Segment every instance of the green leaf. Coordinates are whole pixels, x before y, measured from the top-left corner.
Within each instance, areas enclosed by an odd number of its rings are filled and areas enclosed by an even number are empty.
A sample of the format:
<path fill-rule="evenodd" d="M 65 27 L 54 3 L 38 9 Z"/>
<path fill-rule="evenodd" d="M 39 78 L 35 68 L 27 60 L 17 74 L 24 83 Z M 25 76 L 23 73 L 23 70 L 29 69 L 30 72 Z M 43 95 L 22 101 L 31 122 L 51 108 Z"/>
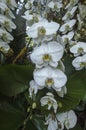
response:
<path fill-rule="evenodd" d="M 67 92 L 68 90 L 67 95 L 64 96 L 64 98 L 59 98 L 59 100 L 62 104 L 62 108 L 59 108 L 59 111 L 65 111 L 75 108 L 76 104 L 77 106 L 81 98 L 82 100 L 83 98 L 86 93 L 86 71 L 84 70 L 77 72 L 71 75 L 68 80 L 67 83 Z"/>
<path fill-rule="evenodd" d="M 37 114 L 35 115 L 36 114 L 32 115 L 32 118 L 30 120 L 29 118 L 25 126 L 24 130 L 46 130 L 47 127 L 44 123 L 44 116 L 38 115 Z"/>
<path fill-rule="evenodd" d="M 46 125 L 44 124 L 43 117 L 39 115 L 34 115 L 32 121 L 34 125 L 37 129 L 38 130 L 46 130 Z"/>
<path fill-rule="evenodd" d="M 33 124 L 31 120 L 29 120 L 25 126 L 25 129 L 23 130 L 38 130 Z"/>
<path fill-rule="evenodd" d="M 13 106 L 6 102 L 0 102 L 0 130 L 16 130 L 24 121 L 25 117 L 23 112 L 21 111 L 19 110 L 21 109 L 15 108 Z"/>
<path fill-rule="evenodd" d="M 72 67 L 72 62 L 73 58 L 69 55 L 71 54 L 66 54 L 64 57 L 64 62 L 65 68 L 65 72 L 68 77 L 74 72 L 75 72 L 75 70 L 73 66 Z"/>
<path fill-rule="evenodd" d="M 74 128 L 70 129 L 73 130 L 83 130 L 78 123 Z"/>
<path fill-rule="evenodd" d="M 15 96 L 20 93 L 24 92 L 28 87 L 29 82 L 32 78 L 33 71 L 33 67 L 29 65 L 8 65 L 6 66 L 1 66 L 0 69 L 0 92 L 5 95 L 8 96 Z"/>

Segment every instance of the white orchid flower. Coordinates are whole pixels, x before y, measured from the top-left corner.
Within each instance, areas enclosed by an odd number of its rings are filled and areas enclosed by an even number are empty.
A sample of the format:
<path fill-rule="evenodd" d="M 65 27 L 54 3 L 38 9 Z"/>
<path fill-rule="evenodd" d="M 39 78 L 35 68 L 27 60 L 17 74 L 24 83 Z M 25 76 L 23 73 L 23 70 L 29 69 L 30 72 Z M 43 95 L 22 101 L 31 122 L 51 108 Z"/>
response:
<path fill-rule="evenodd" d="M 5 16 L 0 14 L 0 24 L 3 28 L 4 26 L 9 32 L 13 31 L 11 30 L 16 28 L 16 26 L 12 21 L 12 20 Z"/>
<path fill-rule="evenodd" d="M 62 36 L 62 40 L 64 45 L 68 43 L 74 36 L 74 31 L 72 31 L 67 34 Z"/>
<path fill-rule="evenodd" d="M 42 20 L 44 21 L 39 21 L 38 23 L 34 23 L 29 29 L 28 31 L 27 29 L 27 35 L 28 35 L 32 38 L 36 38 L 40 36 L 44 36 L 48 35 L 46 36 L 50 35 L 55 34 L 59 28 L 59 24 L 55 22 L 49 22 L 46 20 Z"/>
<path fill-rule="evenodd" d="M 46 119 L 46 123 L 44 124 L 48 125 L 48 126 L 47 130 L 57 130 L 58 126 L 57 124 L 57 120 L 52 118 L 52 115 L 49 115 Z"/>
<path fill-rule="evenodd" d="M 68 5 L 64 8 L 67 9 L 71 9 L 80 1 L 78 0 L 70 0 L 70 4 L 69 2 Z"/>
<path fill-rule="evenodd" d="M 5 42 L 1 40 L 0 41 L 0 51 L 4 52 L 2 53 L 7 53 L 9 51 L 10 47 L 7 43 L 8 42 Z"/>
<path fill-rule="evenodd" d="M 73 17 L 76 10 L 77 10 L 77 6 L 74 7 L 70 10 L 67 11 L 65 15 L 64 15 L 62 19 L 63 21 L 68 20 Z"/>
<path fill-rule="evenodd" d="M 66 84 L 67 78 L 66 76 L 61 70 L 49 67 L 50 66 L 45 67 L 34 71 L 34 73 L 33 74 L 35 82 L 40 86 L 48 87 L 50 90 L 51 86 L 54 90 L 58 91 L 61 91 L 61 88 Z"/>
<path fill-rule="evenodd" d="M 54 67 L 57 67 L 58 63 L 62 57 L 64 52 L 64 50 L 63 46 L 58 43 L 55 41 L 50 41 L 52 42 L 44 43 L 40 46 L 33 49 L 35 50 L 33 50 L 31 55 L 30 56 L 31 59 L 33 63 L 34 63 L 39 66 L 39 67 L 48 65 L 48 64 Z"/>
<path fill-rule="evenodd" d="M 79 9 L 80 16 L 83 20 L 86 16 L 86 5 L 82 5 L 80 2 L 78 5 Z"/>
<path fill-rule="evenodd" d="M 80 30 L 83 24 L 83 20 L 81 18 L 80 14 L 77 14 L 78 26 L 79 31 Z"/>
<path fill-rule="evenodd" d="M 75 26 L 76 21 L 77 20 L 73 19 L 71 20 L 70 20 L 61 26 L 59 30 L 61 32 L 64 34 L 73 29 L 74 24 Z"/>
<path fill-rule="evenodd" d="M 74 111 L 72 110 L 69 111 L 64 113 L 57 114 L 57 119 L 58 121 L 63 123 L 67 130 L 71 129 L 71 128 L 75 127 L 75 126 L 77 122 L 77 117 Z"/>
<path fill-rule="evenodd" d="M 58 106 L 57 102 L 54 98 L 54 95 L 51 93 L 47 93 L 46 96 L 45 96 L 40 99 L 41 105 L 42 106 L 48 105 L 46 106 L 48 106 L 48 110 L 49 110 L 53 107 L 55 113 L 56 113 Z"/>
<path fill-rule="evenodd" d="M 57 40 L 64 48 L 67 43 L 71 44 L 70 43 L 70 42 L 74 36 L 74 31 L 72 31 L 66 34 L 61 36 L 62 35 L 57 35 Z"/>
<path fill-rule="evenodd" d="M 0 0 L 2 2 L 6 4 L 10 9 L 14 10 L 17 6 L 17 4 L 15 0 Z"/>
<path fill-rule="evenodd" d="M 4 29 L 2 28 L 0 28 L 0 39 L 1 39 L 6 42 L 9 43 L 11 42 L 9 41 L 12 41 L 14 39 L 12 35 Z"/>
<path fill-rule="evenodd" d="M 59 2 L 55 2 L 51 1 L 52 2 L 49 2 L 47 6 L 53 10 L 58 11 L 56 12 L 60 11 L 60 7 L 61 9 L 63 5 L 59 0 Z"/>
<path fill-rule="evenodd" d="M 32 1 L 27 1 L 27 4 L 26 2 L 25 7 L 26 9 L 30 9 L 33 5 L 34 0 L 30 0 Z"/>
<path fill-rule="evenodd" d="M 39 87 L 34 80 L 31 80 L 30 83 L 29 91 L 29 95 L 32 99 L 33 95 L 36 95 L 38 91 Z"/>
<path fill-rule="evenodd" d="M 85 54 L 86 52 L 86 43 L 84 42 L 77 42 L 77 44 L 72 46 L 70 49 L 70 52 L 74 54 L 74 56 L 79 56 L 81 54 Z"/>
<path fill-rule="evenodd" d="M 22 16 L 22 17 L 28 21 L 34 20 L 33 19 L 33 15 L 31 14 L 27 14 L 29 13 L 25 12 L 26 14 Z"/>
<path fill-rule="evenodd" d="M 6 16 L 10 18 L 13 18 L 14 20 L 15 17 L 11 10 L 9 9 L 5 3 L 1 2 L 0 1 L 0 5 L 1 13 Z"/>
<path fill-rule="evenodd" d="M 29 10 L 28 10 L 24 12 L 24 16 L 21 16 L 27 20 L 27 21 L 31 21 L 32 20 L 36 22 L 43 20 L 43 18 L 39 15 L 34 13 L 32 14 L 31 15 Z"/>
<path fill-rule="evenodd" d="M 86 53 L 85 55 L 76 57 L 72 62 L 72 64 L 75 68 L 76 70 L 80 70 L 84 68 L 85 67 L 86 69 Z"/>

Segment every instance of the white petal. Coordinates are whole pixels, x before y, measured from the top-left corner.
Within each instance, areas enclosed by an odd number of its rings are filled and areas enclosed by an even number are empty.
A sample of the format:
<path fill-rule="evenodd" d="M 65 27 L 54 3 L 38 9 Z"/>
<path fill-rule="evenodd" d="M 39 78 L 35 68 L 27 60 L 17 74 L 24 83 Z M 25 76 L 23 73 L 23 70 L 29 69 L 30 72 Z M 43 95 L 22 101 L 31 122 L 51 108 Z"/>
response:
<path fill-rule="evenodd" d="M 3 37 L 3 40 L 7 42 L 7 43 L 11 43 L 9 42 L 12 41 L 14 39 L 12 35 L 4 29 L 2 28 L 0 28 L 0 37 Z M 5 33 L 5 37 L 3 36 Z"/>
<path fill-rule="evenodd" d="M 57 88 L 63 87 L 66 83 L 67 81 L 67 77 L 66 76 L 61 70 L 57 69 L 52 71 L 52 75 L 54 82 L 54 86 Z M 53 86 L 53 88 L 54 88 L 54 87 Z"/>
<path fill-rule="evenodd" d="M 49 65 L 55 68 L 58 66 L 58 62 L 55 62 L 51 61 L 50 60 Z"/>
<path fill-rule="evenodd" d="M 78 2 L 80 0 L 72 0 L 74 1 L 71 0 L 69 4 L 68 2 L 68 4 L 65 8 L 65 9 L 69 9 L 74 7 Z"/>
<path fill-rule="evenodd" d="M 10 49 L 10 46 L 5 42 L 4 41 L 0 40 L 0 48 L 2 50 L 2 52 L 7 53 L 9 50 Z M 1 48 L 2 48 L 2 49 Z"/>
<path fill-rule="evenodd" d="M 86 53 L 85 55 L 77 57 L 72 61 L 72 65 L 77 69 L 75 70 L 80 70 L 85 66 L 80 66 L 81 62 L 86 62 Z"/>
<path fill-rule="evenodd" d="M 66 86 L 63 86 L 60 91 L 57 91 L 58 96 L 63 97 L 64 97 L 65 94 L 67 94 L 67 90 Z"/>
<path fill-rule="evenodd" d="M 68 112 L 68 116 L 69 128 L 73 128 L 75 126 L 77 122 L 77 117 L 73 110 L 71 110 Z M 66 124 L 66 129 L 68 127 Z"/>
<path fill-rule="evenodd" d="M 54 41 L 50 42 L 48 44 L 48 50 L 49 48 L 48 52 L 51 56 L 52 57 L 52 61 L 56 62 L 57 61 L 58 61 L 62 58 L 64 50 L 63 46 L 60 44 Z"/>
<path fill-rule="evenodd" d="M 0 15 L 0 19 L 1 25 L 3 25 L 7 30 L 11 32 L 13 28 L 14 30 L 16 28 L 16 26 L 12 21 L 12 20 L 5 16 L 1 14 Z M 8 22 L 8 26 L 3 23 Z"/>
<path fill-rule="evenodd" d="M 48 129 L 49 130 L 57 130 L 57 121 L 52 120 L 49 122 Z"/>
<path fill-rule="evenodd" d="M 36 71 L 35 70 L 33 74 L 34 78 L 34 79 L 39 86 L 45 86 L 45 82 L 48 77 L 49 69 L 45 68 L 41 68 L 43 69 L 40 69 Z"/>
<path fill-rule="evenodd" d="M 59 24 L 55 22 L 49 22 L 45 20 L 43 21 L 41 21 L 37 23 L 33 24 L 27 32 L 27 36 L 28 35 L 33 38 L 37 38 L 38 36 L 38 28 L 40 27 L 44 27 L 46 31 L 46 34 L 44 35 L 50 35 L 56 33 L 56 32 L 59 28 Z"/>
<path fill-rule="evenodd" d="M 34 49 L 31 54 L 30 57 L 33 63 L 40 65 L 43 64 L 43 55 L 47 53 L 47 45 L 46 44 L 42 44 L 42 45 Z"/>
<path fill-rule="evenodd" d="M 30 56 L 31 59 L 33 63 L 38 64 L 36 65 L 41 65 L 46 61 L 43 61 L 43 57 L 46 53 L 47 54 L 51 57 L 49 64 L 54 67 L 56 67 L 58 65 L 58 61 L 62 58 L 64 50 L 63 46 L 58 43 L 54 41 L 50 42 L 49 42 L 45 44 L 44 42 L 41 46 L 40 46 L 36 48 L 33 50 L 31 55 Z"/>
<path fill-rule="evenodd" d="M 40 101 L 42 106 L 44 106 L 48 104 L 48 97 L 44 96 L 46 97 L 42 97 Z"/>
<path fill-rule="evenodd" d="M 84 67 L 80 67 L 80 64 L 82 60 L 82 57 L 80 56 L 78 57 L 77 57 L 72 61 L 72 65 L 77 69 L 81 69 L 80 68 L 82 69 Z"/>
<path fill-rule="evenodd" d="M 59 121 L 64 123 L 64 122 L 67 117 L 67 112 L 63 113 L 65 112 L 61 113 L 58 113 L 56 116 L 58 120 Z"/>
<path fill-rule="evenodd" d="M 72 52 L 74 54 L 78 54 L 79 56 L 80 53 L 78 51 L 79 48 L 82 48 L 84 53 L 86 53 L 86 43 L 84 42 L 79 42 L 75 45 L 74 45 L 70 48 L 70 52 Z"/>
<path fill-rule="evenodd" d="M 53 97 L 55 96 L 51 93 L 49 92 L 45 95 L 52 97 Z"/>
<path fill-rule="evenodd" d="M 69 32 L 67 35 L 63 35 L 62 37 L 64 43 L 65 42 L 65 38 L 68 38 L 66 39 L 71 40 L 72 39 L 74 35 L 74 31 Z"/>
<path fill-rule="evenodd" d="M 67 12 L 62 19 L 62 20 L 66 20 L 72 18 L 73 17 L 75 12 L 77 8 L 77 6 L 73 7 L 70 11 L 69 9 Z M 72 16 L 68 17 L 68 15 L 69 14 Z"/>
<path fill-rule="evenodd" d="M 77 20 L 73 19 L 67 22 L 68 23 L 63 24 L 59 30 L 61 32 L 65 32 L 65 31 L 67 32 L 69 30 L 71 30 L 74 25 L 75 25 L 76 21 Z M 64 29 L 66 28 L 64 27 L 69 26 L 69 28 L 67 31 Z"/>
<path fill-rule="evenodd" d="M 57 9 L 62 7 L 62 3 L 60 2 L 55 2 L 51 1 L 50 3 L 49 1 L 48 7 L 53 9 L 56 4 L 57 8 Z"/>

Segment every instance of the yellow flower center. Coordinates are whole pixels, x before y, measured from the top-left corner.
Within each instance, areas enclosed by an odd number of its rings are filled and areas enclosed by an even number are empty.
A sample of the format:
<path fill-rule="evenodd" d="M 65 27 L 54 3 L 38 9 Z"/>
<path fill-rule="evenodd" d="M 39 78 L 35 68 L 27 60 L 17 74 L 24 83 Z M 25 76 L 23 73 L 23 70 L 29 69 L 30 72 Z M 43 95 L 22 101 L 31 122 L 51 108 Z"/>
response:
<path fill-rule="evenodd" d="M 86 62 L 81 62 L 80 66 L 82 67 L 86 66 Z"/>
<path fill-rule="evenodd" d="M 66 25 L 65 28 L 65 30 L 69 30 L 70 26 L 69 28 L 69 25 Z"/>
<path fill-rule="evenodd" d="M 43 57 L 43 59 L 44 61 L 49 62 L 51 60 L 51 56 L 49 54 L 45 54 Z"/>
<path fill-rule="evenodd" d="M 68 42 L 68 38 L 65 38 L 64 41 L 64 43 L 67 43 Z"/>
<path fill-rule="evenodd" d="M 10 5 L 11 1 L 12 0 L 6 0 L 8 4 L 9 3 Z"/>
<path fill-rule="evenodd" d="M 42 26 L 43 27 L 39 27 L 38 30 L 38 36 L 44 36 L 46 33 L 46 29 Z"/>
<path fill-rule="evenodd" d="M 69 3 L 74 4 L 75 1 L 74 0 L 70 0 L 72 1 Z"/>
<path fill-rule="evenodd" d="M 10 14 L 9 13 L 9 9 L 6 9 L 4 13 L 6 15 Z"/>
<path fill-rule="evenodd" d="M 58 10 L 58 5 L 56 3 L 54 6 L 55 11 L 57 8 Z"/>
<path fill-rule="evenodd" d="M 49 100 L 48 101 L 48 105 L 51 104 L 53 103 Z"/>
<path fill-rule="evenodd" d="M 4 22 L 5 27 L 9 27 L 9 22 L 7 21 Z"/>
<path fill-rule="evenodd" d="M 7 39 L 7 37 L 6 33 L 4 33 L 3 32 L 2 37 L 3 40 Z"/>
<path fill-rule="evenodd" d="M 67 17 L 70 18 L 71 17 L 71 13 L 67 13 Z"/>
<path fill-rule="evenodd" d="M 52 78 L 48 78 L 45 82 L 48 87 L 51 87 L 52 86 L 54 82 Z"/>
<path fill-rule="evenodd" d="M 78 53 L 83 53 L 84 49 L 83 51 L 83 48 L 79 47 L 81 48 L 78 48 Z"/>

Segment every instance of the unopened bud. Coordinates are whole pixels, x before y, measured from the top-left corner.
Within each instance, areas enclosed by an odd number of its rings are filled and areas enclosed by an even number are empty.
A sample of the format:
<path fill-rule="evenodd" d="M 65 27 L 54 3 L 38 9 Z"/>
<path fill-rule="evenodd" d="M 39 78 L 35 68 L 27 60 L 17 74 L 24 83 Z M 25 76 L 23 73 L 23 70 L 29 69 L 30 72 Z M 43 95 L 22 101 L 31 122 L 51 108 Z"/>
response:
<path fill-rule="evenodd" d="M 59 109 L 60 108 L 62 108 L 62 103 L 60 101 L 58 104 Z"/>
<path fill-rule="evenodd" d="M 32 109 L 35 109 L 36 108 L 36 104 L 35 101 L 32 105 Z"/>
<path fill-rule="evenodd" d="M 30 112 L 30 107 L 28 107 L 27 112 Z"/>

